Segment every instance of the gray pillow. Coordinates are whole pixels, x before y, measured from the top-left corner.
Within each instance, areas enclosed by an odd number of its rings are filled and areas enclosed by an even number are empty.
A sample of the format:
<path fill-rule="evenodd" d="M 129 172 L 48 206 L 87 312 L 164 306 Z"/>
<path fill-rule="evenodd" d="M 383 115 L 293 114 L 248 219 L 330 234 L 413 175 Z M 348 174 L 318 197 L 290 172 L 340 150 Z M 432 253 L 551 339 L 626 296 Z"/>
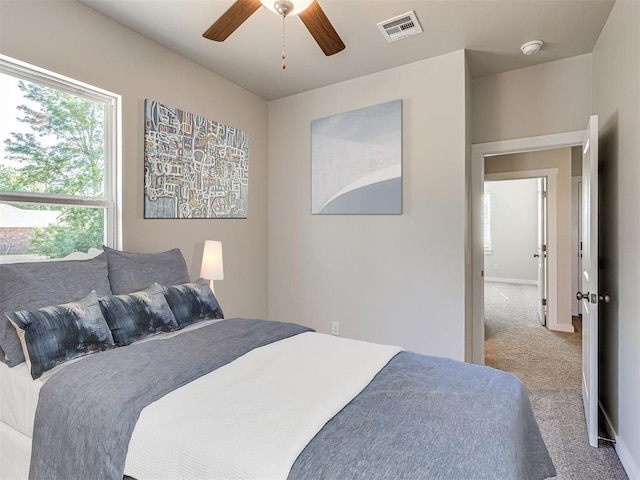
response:
<path fill-rule="evenodd" d="M 19 337 L 22 337 L 25 354 L 30 365 L 31 374 L 34 379 L 38 378 L 46 371 L 69 360 L 115 347 L 113 338 L 99 305 L 97 293 L 94 291 L 79 301 L 32 311 L 9 311 L 5 314 L 14 325 Z"/>
<path fill-rule="evenodd" d="M 103 247 L 107 256 L 110 284 L 112 293 L 117 295 L 141 291 L 155 283 L 163 285 L 172 285 L 190 282 L 186 263 L 179 249 L 175 249 L 160 253 L 134 253 L 115 250 L 107 247 Z"/>
<path fill-rule="evenodd" d="M 122 295 L 103 297 L 99 299 L 101 309 L 112 333 L 116 346 L 126 346 L 133 342 L 157 333 L 178 330 L 179 326 L 163 294 L 163 289 L 160 285 L 156 284 L 143 291 Z"/>
<path fill-rule="evenodd" d="M 21 345 L 15 330 L 5 315 L 5 311 L 30 310 L 77 301 L 95 289 L 98 296 L 111 295 L 108 275 L 107 258 L 104 253 L 94 258 L 87 260 L 70 260 L 4 264 L 0 264 L 0 345 L 1 353 L 0 360 L 12 367 L 25 361 Z"/>
<path fill-rule="evenodd" d="M 200 321 L 212 319 L 220 319 L 224 318 L 222 310 L 216 298 L 209 285 L 200 283 L 189 283 L 180 285 L 168 286 L 163 287 L 164 294 L 171 309 L 177 321 L 181 328 Z"/>

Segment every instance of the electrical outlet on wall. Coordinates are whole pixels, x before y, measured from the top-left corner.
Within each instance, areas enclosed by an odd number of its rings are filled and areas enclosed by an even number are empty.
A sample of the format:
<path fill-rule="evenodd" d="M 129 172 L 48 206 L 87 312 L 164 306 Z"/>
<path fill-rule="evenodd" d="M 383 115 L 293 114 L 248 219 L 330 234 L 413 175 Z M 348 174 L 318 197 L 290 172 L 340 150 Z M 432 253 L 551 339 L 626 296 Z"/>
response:
<path fill-rule="evenodd" d="M 340 336 L 340 329 L 339 322 L 335 321 L 333 321 L 331 325 L 331 334 L 336 336 Z"/>

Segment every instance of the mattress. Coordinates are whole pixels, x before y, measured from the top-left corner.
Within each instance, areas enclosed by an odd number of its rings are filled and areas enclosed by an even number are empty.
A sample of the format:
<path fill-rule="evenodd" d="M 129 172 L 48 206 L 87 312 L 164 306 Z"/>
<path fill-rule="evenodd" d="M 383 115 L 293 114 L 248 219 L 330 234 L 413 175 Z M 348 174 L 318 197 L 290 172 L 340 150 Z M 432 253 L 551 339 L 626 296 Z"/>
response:
<path fill-rule="evenodd" d="M 30 455 L 31 457 L 31 438 L 19 432 L 3 422 L 0 422 L 0 478 L 4 480 L 19 480 L 28 478 Z"/>
<path fill-rule="evenodd" d="M 10 369 L 6 364 L 0 362 L 0 421 L 24 435 L 31 437 L 33 433 L 33 426 L 40 388 L 49 376 L 35 380 L 31 378 L 30 372 L 26 362 Z"/>

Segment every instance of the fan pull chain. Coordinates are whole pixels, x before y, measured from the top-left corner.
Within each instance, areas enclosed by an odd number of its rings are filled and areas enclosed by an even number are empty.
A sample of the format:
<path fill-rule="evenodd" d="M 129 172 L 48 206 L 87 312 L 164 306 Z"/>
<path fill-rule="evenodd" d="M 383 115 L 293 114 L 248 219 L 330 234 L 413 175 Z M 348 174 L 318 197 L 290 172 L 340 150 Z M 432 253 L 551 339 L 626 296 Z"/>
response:
<path fill-rule="evenodd" d="M 283 14 L 282 17 L 283 20 L 282 25 L 282 53 L 281 55 L 282 63 L 281 65 L 283 70 L 286 69 L 286 63 L 285 42 L 285 21 L 286 15 Z"/>

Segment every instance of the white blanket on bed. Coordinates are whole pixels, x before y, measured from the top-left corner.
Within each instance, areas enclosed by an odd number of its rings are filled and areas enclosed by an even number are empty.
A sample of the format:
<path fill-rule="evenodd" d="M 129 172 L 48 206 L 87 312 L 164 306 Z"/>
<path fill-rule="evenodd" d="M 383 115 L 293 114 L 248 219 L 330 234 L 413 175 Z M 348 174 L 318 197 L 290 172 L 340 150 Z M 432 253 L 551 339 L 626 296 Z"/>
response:
<path fill-rule="evenodd" d="M 128 450 L 125 472 L 139 480 L 150 479 L 214 478 L 241 479 L 286 478 L 298 455 L 325 424 L 368 385 L 373 378 L 402 348 L 345 339 L 317 333 L 304 333 L 254 350 L 234 361 L 172 392 L 143 410 L 137 423 Z"/>

